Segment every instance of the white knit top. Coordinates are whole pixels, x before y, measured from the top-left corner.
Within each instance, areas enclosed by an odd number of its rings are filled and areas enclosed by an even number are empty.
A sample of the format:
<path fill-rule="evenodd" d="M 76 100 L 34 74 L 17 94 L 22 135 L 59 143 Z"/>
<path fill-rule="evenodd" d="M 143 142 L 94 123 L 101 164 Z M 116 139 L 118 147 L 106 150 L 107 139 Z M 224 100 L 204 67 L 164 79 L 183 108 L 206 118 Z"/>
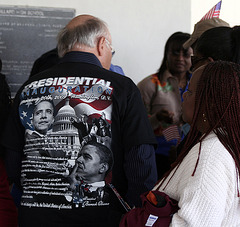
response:
<path fill-rule="evenodd" d="M 164 190 L 163 189 L 174 170 L 172 172 L 168 178 L 164 183 L 159 190 L 163 191 L 171 197 L 179 202 L 179 210 L 173 217 L 171 225 L 179 227 L 184 226 L 191 226 L 208 227 L 222 226 L 227 227 L 240 226 L 240 199 L 237 192 L 237 186 L 236 167 L 233 158 L 221 143 L 215 134 L 211 133 L 202 142 L 199 162 L 194 176 L 192 176 L 195 167 L 199 152 L 199 147 L 200 143 L 196 144 L 185 158 L 172 178 Z"/>

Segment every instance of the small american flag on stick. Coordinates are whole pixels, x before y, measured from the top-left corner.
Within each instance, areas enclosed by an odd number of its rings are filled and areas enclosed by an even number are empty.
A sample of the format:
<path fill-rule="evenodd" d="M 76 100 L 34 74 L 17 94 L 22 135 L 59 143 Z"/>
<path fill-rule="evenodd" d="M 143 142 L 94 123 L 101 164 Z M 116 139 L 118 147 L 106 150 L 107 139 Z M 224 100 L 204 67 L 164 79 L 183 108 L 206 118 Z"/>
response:
<path fill-rule="evenodd" d="M 179 135 L 179 130 L 177 125 L 172 125 L 168 127 L 162 131 L 163 135 L 167 141 L 170 141 L 174 139 L 177 139 L 178 143 L 179 144 L 181 140 L 180 133 Z"/>
<path fill-rule="evenodd" d="M 213 8 L 208 11 L 208 13 L 200 20 L 204 20 L 214 18 L 219 18 L 221 6 L 222 1 L 221 1 L 217 3 Z"/>

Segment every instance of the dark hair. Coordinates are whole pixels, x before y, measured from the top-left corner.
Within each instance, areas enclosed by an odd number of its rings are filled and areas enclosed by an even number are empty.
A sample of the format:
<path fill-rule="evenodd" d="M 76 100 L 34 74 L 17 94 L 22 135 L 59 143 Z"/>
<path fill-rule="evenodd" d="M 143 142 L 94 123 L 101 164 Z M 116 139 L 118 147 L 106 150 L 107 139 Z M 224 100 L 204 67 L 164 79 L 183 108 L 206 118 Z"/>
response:
<path fill-rule="evenodd" d="M 200 143 L 199 153 L 194 172 L 191 174 L 194 175 L 200 157 L 201 147 L 201 141 L 212 131 L 216 134 L 218 138 L 233 158 L 235 162 L 237 172 L 240 173 L 240 121 L 239 117 L 240 109 L 240 65 L 231 62 L 223 61 L 216 61 L 209 64 L 205 67 L 199 80 L 196 92 L 195 107 L 191 128 L 185 144 L 184 143 L 183 149 L 176 161 L 164 177 L 163 183 L 166 178 L 174 168 L 179 166 L 192 147 L 198 142 Z M 197 122 L 201 117 L 202 112 L 206 115 L 210 127 L 203 137 L 197 129 Z"/>
<path fill-rule="evenodd" d="M 0 126 L 1 124 L 0 134 L 2 133 L 9 113 L 10 111 L 11 103 L 11 99 L 10 90 L 6 80 L 5 75 L 3 75 L 0 71 Z M 0 59 L 0 63 L 2 67 L 2 62 Z"/>
<path fill-rule="evenodd" d="M 165 45 L 164 52 L 164 56 L 160 67 L 157 73 L 160 80 L 161 82 L 161 76 L 167 68 L 167 54 L 169 53 L 171 45 L 174 44 L 180 49 L 178 50 L 183 50 L 185 49 L 181 46 L 190 38 L 190 34 L 181 32 L 175 32 L 169 37 Z"/>
<path fill-rule="evenodd" d="M 210 57 L 214 60 L 217 61 L 215 60 L 231 61 L 239 64 L 240 62 L 240 26 L 236 26 L 232 28 L 228 27 L 216 27 L 208 30 L 202 34 L 198 40 L 194 49 L 196 53 L 200 54 L 203 57 Z"/>
<path fill-rule="evenodd" d="M 51 104 L 51 106 L 53 110 L 53 116 L 54 114 L 54 108 L 53 101 L 51 100 L 42 100 L 38 102 L 37 103 L 34 108 L 33 111 L 33 115 L 34 117 L 37 108 L 39 104 L 43 102 L 47 102 L 47 103 Z"/>
<path fill-rule="evenodd" d="M 107 163 L 109 165 L 109 169 L 107 170 L 106 175 L 112 170 L 114 160 L 113 159 L 113 154 L 111 150 L 106 146 L 102 144 L 92 140 L 90 141 L 86 144 L 85 143 L 84 147 L 88 145 L 90 145 L 96 147 L 97 154 L 99 155 L 100 159 L 100 163 Z"/>

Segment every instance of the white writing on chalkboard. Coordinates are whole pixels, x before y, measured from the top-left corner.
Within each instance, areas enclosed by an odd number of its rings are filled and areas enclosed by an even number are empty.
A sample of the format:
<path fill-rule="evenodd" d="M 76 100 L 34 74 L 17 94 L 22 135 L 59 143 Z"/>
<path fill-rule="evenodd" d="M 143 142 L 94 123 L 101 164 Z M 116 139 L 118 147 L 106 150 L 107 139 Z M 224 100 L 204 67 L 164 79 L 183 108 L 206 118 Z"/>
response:
<path fill-rule="evenodd" d="M 3 64 L 2 73 L 5 74 L 13 97 L 22 84 L 27 80 L 30 74 L 34 61 L 46 52 L 56 47 L 56 37 L 60 29 L 64 27 L 75 15 L 75 9 L 50 8 L 11 6 L 0 6 L 0 49 L 1 59 Z"/>

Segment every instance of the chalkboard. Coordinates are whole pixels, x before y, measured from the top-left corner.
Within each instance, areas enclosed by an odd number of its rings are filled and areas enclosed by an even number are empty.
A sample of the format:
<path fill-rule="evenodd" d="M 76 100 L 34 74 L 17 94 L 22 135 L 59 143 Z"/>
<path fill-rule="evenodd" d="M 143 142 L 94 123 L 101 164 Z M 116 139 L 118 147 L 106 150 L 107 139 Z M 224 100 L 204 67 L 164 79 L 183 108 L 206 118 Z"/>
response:
<path fill-rule="evenodd" d="M 6 75 L 7 81 L 10 87 L 11 93 L 13 98 L 22 84 L 28 79 L 34 61 L 44 53 L 56 47 L 56 38 L 59 30 L 67 24 L 75 15 L 75 10 L 66 8 L 41 8 L 31 7 L 9 6 L 0 6 L 0 56 L 3 64 L 2 73 Z"/>

